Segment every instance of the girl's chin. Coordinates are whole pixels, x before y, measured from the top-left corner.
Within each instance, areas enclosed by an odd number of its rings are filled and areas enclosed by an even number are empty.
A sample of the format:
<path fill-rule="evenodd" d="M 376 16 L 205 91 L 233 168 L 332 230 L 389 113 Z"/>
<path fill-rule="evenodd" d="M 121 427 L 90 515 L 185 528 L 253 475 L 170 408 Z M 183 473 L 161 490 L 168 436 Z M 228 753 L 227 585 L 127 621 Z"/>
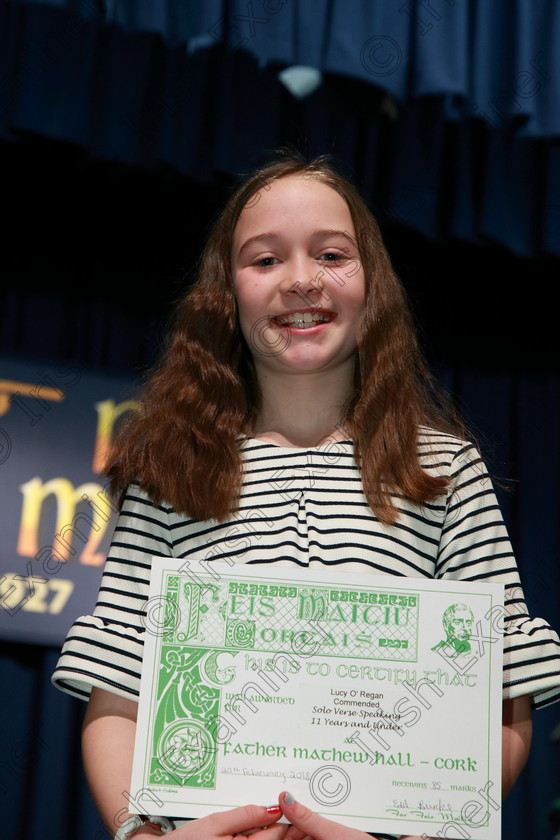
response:
<path fill-rule="evenodd" d="M 279 373 L 308 374 L 332 372 L 337 369 L 346 370 L 354 367 L 355 352 L 353 351 L 348 355 L 334 357 L 323 354 L 293 354 L 286 352 L 274 356 L 266 357 L 259 361 L 255 360 L 257 368 L 261 366 Z"/>

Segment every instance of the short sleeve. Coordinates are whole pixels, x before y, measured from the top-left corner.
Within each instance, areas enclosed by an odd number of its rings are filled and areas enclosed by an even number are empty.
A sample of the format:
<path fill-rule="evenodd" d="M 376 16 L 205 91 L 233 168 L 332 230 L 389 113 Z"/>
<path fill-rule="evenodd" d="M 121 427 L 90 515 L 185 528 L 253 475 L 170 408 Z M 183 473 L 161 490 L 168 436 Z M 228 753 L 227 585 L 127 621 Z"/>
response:
<path fill-rule="evenodd" d="M 152 555 L 172 556 L 173 546 L 170 534 L 168 509 L 164 506 L 155 506 L 146 494 L 134 485 L 130 485 L 119 515 L 105 565 L 96 605 L 92 615 L 80 616 L 70 629 L 51 680 L 56 687 L 79 698 L 87 699 L 93 685 L 128 698 L 137 698 L 139 693 L 145 623 L 146 605 L 148 598 Z"/>
<path fill-rule="evenodd" d="M 544 619 L 531 617 L 528 613 L 516 563 L 500 509 L 486 468 L 475 447 L 470 444 L 463 444 L 453 459 L 451 466 L 452 488 L 449 494 L 444 525 L 442 530 L 435 576 L 445 579 L 504 583 L 505 588 L 503 698 L 512 699 L 524 695 L 531 695 L 533 708 L 541 707 L 560 699 L 560 640 L 557 634 Z"/>

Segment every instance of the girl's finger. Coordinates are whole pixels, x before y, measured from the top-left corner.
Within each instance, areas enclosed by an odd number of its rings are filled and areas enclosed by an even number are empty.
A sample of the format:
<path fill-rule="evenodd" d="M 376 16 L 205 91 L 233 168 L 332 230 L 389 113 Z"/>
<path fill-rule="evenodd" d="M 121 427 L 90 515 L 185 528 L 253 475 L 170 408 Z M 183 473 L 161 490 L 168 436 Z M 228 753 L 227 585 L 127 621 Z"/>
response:
<path fill-rule="evenodd" d="M 280 824 L 274 825 L 259 830 L 251 831 L 242 835 L 243 837 L 247 837 L 251 840 L 285 840 L 287 833 L 290 828 L 290 826 L 284 823 Z"/>
<path fill-rule="evenodd" d="M 336 830 L 335 824 L 316 814 L 301 803 L 294 800 L 292 796 L 287 792 L 283 792 L 279 798 L 279 802 L 286 817 L 293 826 L 301 832 L 302 839 L 308 834 L 318 840 L 334 840 L 338 837 L 332 830 Z M 298 840 L 295 835 L 292 840 Z M 322 833 L 326 828 L 327 834 Z"/>
<path fill-rule="evenodd" d="M 301 831 L 303 839 L 307 834 L 315 840 L 370 840 L 367 834 L 347 827 L 320 816 L 300 803 L 295 801 L 290 793 L 284 792 L 278 797 L 283 812 L 291 824 Z M 300 840 L 295 834 L 293 840 Z M 288 836 L 292 840 L 292 836 Z"/>
<path fill-rule="evenodd" d="M 300 829 L 291 824 L 285 836 L 285 840 L 312 840 L 305 830 Z"/>
<path fill-rule="evenodd" d="M 260 828 L 271 825 L 282 816 L 282 810 L 277 805 L 268 807 L 253 805 L 249 805 L 214 814 L 197 821 L 197 825 L 201 828 L 204 822 L 204 830 L 209 829 L 216 836 L 241 834 L 251 829 Z"/>

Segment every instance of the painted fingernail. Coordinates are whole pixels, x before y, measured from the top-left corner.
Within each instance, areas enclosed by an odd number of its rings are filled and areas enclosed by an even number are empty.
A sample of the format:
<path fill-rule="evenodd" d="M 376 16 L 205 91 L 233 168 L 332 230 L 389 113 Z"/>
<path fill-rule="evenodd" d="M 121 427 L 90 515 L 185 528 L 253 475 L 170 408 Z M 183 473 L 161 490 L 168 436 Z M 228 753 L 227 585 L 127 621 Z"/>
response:
<path fill-rule="evenodd" d="M 266 811 L 271 815 L 276 815 L 281 813 L 281 809 L 279 805 L 272 805 L 274 806 L 270 806 L 266 807 Z"/>
<path fill-rule="evenodd" d="M 288 792 L 286 792 L 284 796 L 284 800 L 287 805 L 293 805 L 295 804 L 295 800 L 293 796 Z"/>

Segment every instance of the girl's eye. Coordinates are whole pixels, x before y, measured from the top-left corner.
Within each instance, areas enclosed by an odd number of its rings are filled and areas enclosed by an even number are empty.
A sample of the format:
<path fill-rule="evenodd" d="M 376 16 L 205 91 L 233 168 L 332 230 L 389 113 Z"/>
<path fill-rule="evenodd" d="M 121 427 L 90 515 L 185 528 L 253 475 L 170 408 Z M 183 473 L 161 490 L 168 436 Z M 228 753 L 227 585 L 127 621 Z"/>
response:
<path fill-rule="evenodd" d="M 320 259 L 324 261 L 335 263 L 340 263 L 346 260 L 347 256 L 342 252 L 336 251 L 338 252 L 327 252 L 321 255 Z"/>
<path fill-rule="evenodd" d="M 268 267 L 278 262 L 277 258 L 271 257 L 265 257 L 256 261 L 254 264 L 259 267 Z"/>

